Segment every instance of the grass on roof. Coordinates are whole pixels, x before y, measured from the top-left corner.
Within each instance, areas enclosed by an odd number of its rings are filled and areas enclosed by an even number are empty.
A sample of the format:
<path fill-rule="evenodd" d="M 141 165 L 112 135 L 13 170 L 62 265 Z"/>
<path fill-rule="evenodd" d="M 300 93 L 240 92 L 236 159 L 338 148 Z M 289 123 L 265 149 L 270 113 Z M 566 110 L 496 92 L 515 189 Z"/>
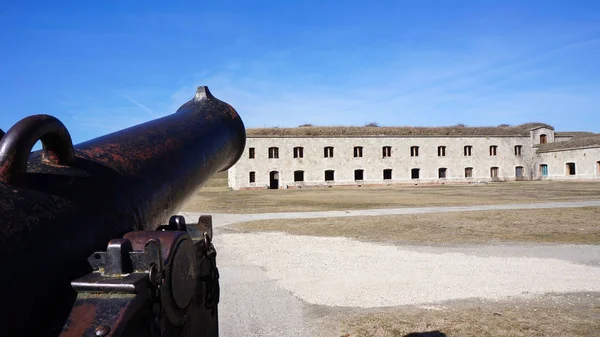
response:
<path fill-rule="evenodd" d="M 536 127 L 546 127 L 553 129 L 551 126 L 541 123 L 528 123 L 523 125 L 513 126 L 504 125 L 492 127 L 471 127 L 460 124 L 452 126 L 430 127 L 395 127 L 363 126 L 304 126 L 293 128 L 249 128 L 246 130 L 249 137 L 258 136 L 413 136 L 436 136 L 457 135 L 455 136 L 468 135 L 501 136 L 529 136 L 529 130 Z"/>

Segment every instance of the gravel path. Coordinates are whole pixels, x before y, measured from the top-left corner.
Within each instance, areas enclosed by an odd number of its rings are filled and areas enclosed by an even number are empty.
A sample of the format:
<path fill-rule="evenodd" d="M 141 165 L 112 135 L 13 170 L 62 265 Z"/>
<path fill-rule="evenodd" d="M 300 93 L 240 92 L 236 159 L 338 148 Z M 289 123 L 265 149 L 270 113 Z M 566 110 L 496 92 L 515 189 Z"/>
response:
<path fill-rule="evenodd" d="M 327 335 L 322 326 L 312 320 L 315 304 L 330 306 L 379 307 L 409 304 L 427 306 L 440 301 L 475 298 L 495 300 L 509 297 L 522 298 L 550 292 L 600 292 L 600 246 L 588 245 L 548 245 L 534 244 L 512 245 L 479 245 L 438 247 L 416 246 L 393 246 L 356 241 L 346 238 L 314 237 L 288 235 L 283 233 L 230 233 L 224 226 L 234 223 L 265 219 L 281 219 L 447 212 L 600 206 L 600 200 L 593 201 L 498 205 L 357 210 L 325 212 L 304 212 L 245 214 L 224 214 L 189 212 L 182 213 L 189 222 L 195 222 L 200 214 L 212 214 L 215 231 L 214 241 L 218 252 L 217 262 L 221 272 L 220 333 L 225 336 L 308 336 Z"/>
<path fill-rule="evenodd" d="M 507 256 L 479 256 L 461 253 L 436 253 L 421 251 L 416 252 L 411 248 L 361 242 L 345 238 L 312 237 L 289 235 L 282 233 L 253 233 L 249 234 L 224 234 L 219 236 L 216 245 L 224 248 L 239 263 L 263 268 L 268 278 L 297 297 L 311 304 L 334 306 L 365 307 L 382 307 L 404 305 L 418 305 L 443 301 L 473 298 L 494 300 L 517 296 L 527 296 L 552 292 L 591 292 L 600 291 L 600 270 L 598 263 L 594 266 L 578 264 L 557 259 Z M 600 252 L 598 248 L 589 250 L 598 257 Z"/>
<path fill-rule="evenodd" d="M 588 200 L 586 201 L 552 202 L 540 203 L 516 204 L 484 205 L 464 206 L 430 207 L 407 208 L 372 209 L 354 210 L 332 211 L 310 212 L 291 212 L 269 213 L 241 214 L 230 214 L 203 212 L 182 212 L 188 222 L 196 222 L 199 216 L 203 214 L 210 214 L 213 218 L 213 223 L 215 227 L 220 227 L 236 223 L 258 220 L 279 219 L 320 218 L 334 217 L 365 216 L 395 215 L 410 214 L 435 213 L 495 210 L 535 209 L 556 208 L 570 208 L 579 207 L 600 206 L 600 200 Z"/>

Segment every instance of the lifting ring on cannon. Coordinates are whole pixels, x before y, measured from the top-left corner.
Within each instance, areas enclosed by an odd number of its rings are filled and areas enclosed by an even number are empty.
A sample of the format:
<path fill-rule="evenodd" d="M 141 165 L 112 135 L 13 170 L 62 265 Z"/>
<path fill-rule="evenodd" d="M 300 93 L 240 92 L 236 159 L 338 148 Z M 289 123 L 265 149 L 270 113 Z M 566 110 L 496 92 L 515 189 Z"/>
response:
<path fill-rule="evenodd" d="M 7 131 L 0 139 L 0 181 L 8 184 L 15 185 L 23 184 L 26 175 L 27 163 L 31 150 L 37 141 L 41 140 L 43 149 L 42 152 L 42 160 L 46 163 L 53 165 L 72 165 L 75 158 L 71 136 L 62 122 L 53 116 L 47 115 L 34 115 L 22 119 Z"/>

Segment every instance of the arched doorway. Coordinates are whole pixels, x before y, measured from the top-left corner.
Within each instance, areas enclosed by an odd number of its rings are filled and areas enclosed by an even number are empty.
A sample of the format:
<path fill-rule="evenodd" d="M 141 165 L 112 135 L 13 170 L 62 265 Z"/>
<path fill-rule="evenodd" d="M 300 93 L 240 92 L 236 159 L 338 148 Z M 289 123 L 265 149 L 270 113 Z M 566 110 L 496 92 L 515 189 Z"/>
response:
<path fill-rule="evenodd" d="M 272 189 L 278 189 L 279 187 L 279 172 L 277 171 L 271 171 L 270 174 L 270 181 L 269 188 Z"/>

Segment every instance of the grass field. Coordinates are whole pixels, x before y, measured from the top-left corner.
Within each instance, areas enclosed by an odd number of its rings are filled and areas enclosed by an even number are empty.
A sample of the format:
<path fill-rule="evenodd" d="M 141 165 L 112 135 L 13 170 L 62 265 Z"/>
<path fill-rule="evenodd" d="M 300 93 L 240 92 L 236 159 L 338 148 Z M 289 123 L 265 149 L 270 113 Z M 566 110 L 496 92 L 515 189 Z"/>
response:
<path fill-rule="evenodd" d="M 413 335 L 423 337 L 488 336 L 492 337 L 499 336 L 525 337 L 536 336 L 598 336 L 600 329 L 600 295 L 596 293 L 586 294 L 548 295 L 544 297 L 527 301 L 513 300 L 494 302 L 485 302 L 467 301 L 446 306 L 432 306 L 428 308 L 395 308 L 371 310 L 351 310 L 336 314 L 342 317 L 329 317 L 329 321 L 343 321 L 342 325 L 336 329 L 340 336 L 357 337 L 398 337 L 417 332 L 422 333 L 429 332 L 429 335 Z"/>
<path fill-rule="evenodd" d="M 220 173 L 212 179 L 184 206 L 183 211 L 217 212 L 222 213 L 249 213 L 307 211 L 323 211 L 334 210 L 433 206 L 449 206 L 485 204 L 533 203 L 538 202 L 600 199 L 600 182 L 568 182 L 534 181 L 497 183 L 474 185 L 430 185 L 426 186 L 402 185 L 377 187 L 345 188 L 336 187 L 323 189 L 261 190 L 230 191 L 227 187 L 227 173 Z"/>
<path fill-rule="evenodd" d="M 233 225 L 234 228 L 244 231 L 279 231 L 297 235 L 318 236 L 342 236 L 360 240 L 400 244 L 431 244 L 509 242 L 575 243 L 580 244 L 600 244 L 600 207 L 582 207 L 576 208 L 542 209 L 499 211 L 484 211 L 375 216 L 281 220 L 267 220 L 255 221 Z"/>

